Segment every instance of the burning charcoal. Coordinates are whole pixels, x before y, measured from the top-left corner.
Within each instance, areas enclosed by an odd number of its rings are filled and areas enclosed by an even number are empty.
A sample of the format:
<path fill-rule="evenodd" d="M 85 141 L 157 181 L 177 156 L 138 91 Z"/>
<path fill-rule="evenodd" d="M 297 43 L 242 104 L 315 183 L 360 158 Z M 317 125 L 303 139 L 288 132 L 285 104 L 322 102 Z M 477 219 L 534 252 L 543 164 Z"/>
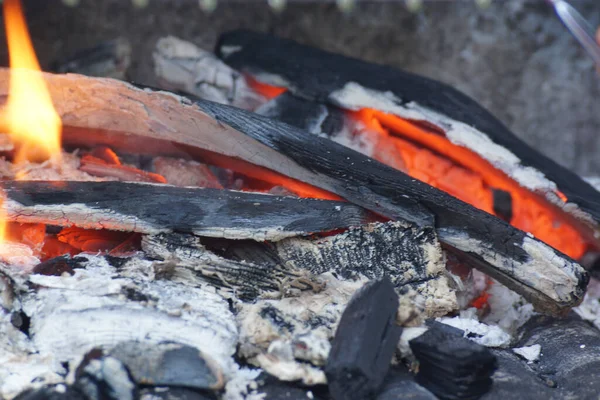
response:
<path fill-rule="evenodd" d="M 88 397 L 74 388 L 62 384 L 60 385 L 50 386 L 35 390 L 28 390 L 15 397 L 14 400 L 91 400 Z"/>
<path fill-rule="evenodd" d="M 154 171 L 165 178 L 168 184 L 183 187 L 196 187 L 221 189 L 223 188 L 217 179 L 206 165 L 195 162 L 178 159 L 162 157 L 156 157 L 153 162 Z"/>
<path fill-rule="evenodd" d="M 315 134 L 325 133 L 329 134 L 340 131 L 344 124 L 344 117 L 341 111 L 329 107 L 320 103 L 309 101 L 294 96 L 288 92 L 286 92 L 255 110 L 256 113 L 269 118 L 275 119 Z M 338 121 L 338 124 L 331 124 L 331 121 Z M 326 120 L 328 125 L 325 129 Z"/>
<path fill-rule="evenodd" d="M 426 332 L 409 342 L 411 349 L 419 364 L 416 380 L 420 384 L 442 399 L 468 399 L 477 398 L 489 391 L 492 385 L 491 377 L 497 367 L 496 357 L 486 348 L 463 337 L 461 330 L 435 323 Z"/>
<path fill-rule="evenodd" d="M 360 225 L 368 221 L 370 217 L 366 211 L 348 203 L 274 196 L 212 189 L 201 189 L 113 182 L 63 182 L 59 187 L 52 182 L 30 181 L 4 183 L 3 189 L 9 198 L 9 218 L 22 222 L 28 221 L 45 222 L 51 221 L 53 225 L 76 226 L 86 229 L 101 229 L 108 225 L 115 230 L 152 234 L 172 230 L 191 232 L 204 236 L 243 239 L 270 240 Z"/>
<path fill-rule="evenodd" d="M 137 389 L 136 384 L 132 381 L 126 366 L 116 358 L 103 356 L 101 351 L 93 350 L 86 355 L 76 372 L 76 380 L 74 387 L 84 394 L 88 400 L 132 400 L 137 399 Z"/>
<path fill-rule="evenodd" d="M 204 354 L 196 348 L 172 342 L 163 342 L 156 344 L 133 342 L 122 342 L 113 349 L 110 354 L 127 366 L 133 378 L 138 384 L 158 386 L 177 386 L 195 389 L 207 389 L 218 390 L 223 388 L 224 382 L 223 374 L 219 366 L 208 355 Z"/>
<path fill-rule="evenodd" d="M 331 395 L 335 400 L 352 399 L 364 399 L 377 394 L 384 380 L 401 333 L 401 328 L 396 325 L 396 316 L 398 309 L 398 297 L 390 280 L 384 279 L 368 283 L 355 294 L 348 304 L 339 323 L 325 370 Z"/>
<path fill-rule="evenodd" d="M 33 273 L 37 274 L 46 275 L 50 275 L 59 276 L 64 273 L 68 273 L 69 275 L 73 275 L 76 268 L 81 268 L 84 266 L 79 263 L 87 259 L 78 257 L 72 258 L 68 255 L 64 255 L 62 256 L 56 257 L 45 261 L 39 264 L 33 269 Z"/>
<path fill-rule="evenodd" d="M 186 153 L 200 156 L 205 163 L 232 169 L 249 177 L 275 185 L 284 183 L 301 196 L 335 199 L 340 197 L 390 219 L 402 219 L 421 227 L 434 226 L 440 239 L 448 248 L 510 288 L 520 293 L 540 310 L 549 313 L 559 313 L 581 302 L 588 277 L 578 264 L 550 246 L 499 219 L 433 187 L 349 149 L 288 125 L 241 110 L 201 100 L 192 101 L 170 93 L 158 92 L 106 79 L 102 80 L 76 75 L 43 74 L 52 96 L 57 99 L 55 106 L 64 123 L 63 142 L 65 146 L 84 147 L 107 145 L 116 151 L 179 156 L 184 149 Z M 581 234 L 595 247 L 598 241 L 587 224 L 578 224 L 576 235 Z M 0 96 L 7 93 L 9 75 L 7 69 L 0 69 Z M 170 204 L 169 210 L 179 210 L 190 205 L 162 201 L 157 214 L 165 213 L 164 204 Z M 158 225 L 160 232 L 174 223 L 172 214 L 165 224 Z M 463 124 L 452 133 L 473 130 Z M 571 218 L 560 213 L 554 213 L 555 218 Z M 415 93 L 425 95 L 429 90 L 419 89 Z M 137 220 L 132 226 L 149 226 Z M 233 54 L 248 54 L 245 48 Z M 237 217 L 236 226 L 244 219 Z M 335 66 L 330 72 L 337 74 Z"/>
<path fill-rule="evenodd" d="M 557 319 L 538 316 L 531 319 L 521 329 L 522 337 L 516 347 L 530 346 L 536 344 L 541 345 L 541 356 L 536 362 L 530 365 L 531 369 L 545 382 L 560 389 L 560 398 L 596 398 L 600 390 L 600 331 L 574 314 L 570 314 L 566 319 Z"/>
<path fill-rule="evenodd" d="M 438 398 L 426 389 L 415 382 L 413 377 L 404 366 L 400 365 L 393 368 L 389 371 L 387 375 L 380 393 L 376 398 L 376 400 L 394 400 L 398 399 L 427 400 L 435 400 Z"/>
<path fill-rule="evenodd" d="M 102 177 L 109 177 L 116 178 L 121 181 L 130 182 L 167 183 L 166 179 L 161 175 L 141 170 L 131 166 L 119 164 L 108 163 L 103 159 L 95 157 L 91 155 L 84 155 L 81 159 L 80 170 L 93 176 Z"/>
<path fill-rule="evenodd" d="M 69 58 L 55 63 L 53 70 L 60 73 L 66 73 L 71 72 L 90 76 L 105 77 L 110 77 L 124 80 L 131 60 L 131 47 L 128 41 L 124 38 L 117 39 L 101 43 L 94 47 L 80 51 Z"/>

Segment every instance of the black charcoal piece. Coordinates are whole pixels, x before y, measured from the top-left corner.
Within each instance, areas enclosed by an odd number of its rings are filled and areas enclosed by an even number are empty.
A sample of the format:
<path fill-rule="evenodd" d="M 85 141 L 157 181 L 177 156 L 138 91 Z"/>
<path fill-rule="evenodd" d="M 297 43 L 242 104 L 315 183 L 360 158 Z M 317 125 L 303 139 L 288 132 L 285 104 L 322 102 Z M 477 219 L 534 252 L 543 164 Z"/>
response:
<path fill-rule="evenodd" d="M 326 387 L 317 387 L 313 386 L 309 387 L 303 387 L 298 385 L 293 382 L 288 382 L 282 381 L 273 376 L 264 373 L 255 379 L 258 386 L 256 392 L 260 395 L 265 395 L 265 399 L 298 400 L 317 400 L 326 399 L 327 389 Z M 325 391 L 325 398 L 320 394 Z"/>
<path fill-rule="evenodd" d="M 492 189 L 493 197 L 493 205 L 494 213 L 505 221 L 510 223 L 513 214 L 512 205 L 512 197 L 510 193 L 506 191 L 497 189 Z"/>
<path fill-rule="evenodd" d="M 414 377 L 403 364 L 391 369 L 387 375 L 380 393 L 376 398 L 376 400 L 395 400 L 399 399 L 422 400 L 435 400 L 438 398 L 425 388 L 417 383 L 415 381 Z"/>
<path fill-rule="evenodd" d="M 74 386 L 78 391 L 84 394 L 88 400 L 133 400 L 137 399 L 137 385 L 133 382 L 129 373 L 125 365 L 120 361 L 113 357 L 108 357 L 103 355 L 102 351 L 95 349 L 87 353 L 83 360 L 76 370 L 76 379 Z"/>
<path fill-rule="evenodd" d="M 409 342 L 411 350 L 419 363 L 419 371 L 416 377 L 417 382 L 442 399 L 472 399 L 477 398 L 488 392 L 492 385 L 491 377 L 497 366 L 496 358 L 488 349 L 465 338 L 455 330 L 442 329 L 438 326 L 432 325 L 425 333 Z"/>
<path fill-rule="evenodd" d="M 59 276 L 65 273 L 72 275 L 75 273 L 75 268 L 83 268 L 83 265 L 80 263 L 86 261 L 86 259 L 81 257 L 76 257 L 72 258 L 68 255 L 64 255 L 62 256 L 56 257 L 42 262 L 33 268 L 33 273 L 43 275 L 52 275 Z"/>
<path fill-rule="evenodd" d="M 498 368 L 492 376 L 493 382 L 492 389 L 481 398 L 483 400 L 519 400 L 523 399 L 536 400 L 560 399 L 560 390 L 551 387 L 549 382 L 540 379 L 527 362 L 521 358 L 511 350 L 492 349 L 491 352 L 496 356 L 498 363 Z"/>
<path fill-rule="evenodd" d="M 530 364 L 531 369 L 537 373 L 540 379 L 551 385 L 555 385 L 560 391 L 562 398 L 596 398 L 600 390 L 600 331 L 589 323 L 580 319 L 576 314 L 572 313 L 566 318 L 560 319 L 537 316 L 533 318 L 521 328 L 522 338 L 516 347 L 530 346 L 536 344 L 541 345 L 541 353 L 539 359 L 534 363 Z"/>
<path fill-rule="evenodd" d="M 157 344 L 142 343 L 130 341 L 119 344 L 111 351 L 111 355 L 125 364 L 136 382 L 141 385 L 164 386 L 177 386 L 200 390 L 211 389 L 221 389 L 224 384 L 224 379 L 221 371 L 215 362 L 195 348 L 181 344 L 164 342 Z"/>
<path fill-rule="evenodd" d="M 396 318 L 399 302 L 393 286 L 387 277 L 380 280 L 370 282 L 354 294 L 343 313 L 334 338 L 325 370 L 331 395 L 336 400 L 366 399 L 377 394 L 390 367 L 390 363 L 402 330 L 396 323 Z"/>

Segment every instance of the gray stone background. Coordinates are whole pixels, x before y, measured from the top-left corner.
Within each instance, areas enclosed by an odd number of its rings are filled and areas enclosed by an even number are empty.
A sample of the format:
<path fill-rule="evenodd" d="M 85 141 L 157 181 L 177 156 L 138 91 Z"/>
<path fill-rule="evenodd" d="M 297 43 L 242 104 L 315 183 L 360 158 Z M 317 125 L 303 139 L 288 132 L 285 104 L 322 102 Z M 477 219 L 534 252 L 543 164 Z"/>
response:
<path fill-rule="evenodd" d="M 139 83 L 154 84 L 151 54 L 157 38 L 166 35 L 174 35 L 193 42 L 205 48 L 212 48 L 220 32 L 241 27 L 269 32 L 332 51 L 401 68 L 449 83 L 475 98 L 508 125 L 524 140 L 562 164 L 584 175 L 600 175 L 600 117 L 600 76 L 589 59 L 543 1 L 495 0 L 489 8 L 481 10 L 473 0 L 453 1 L 425 1 L 422 11 L 416 14 L 407 11 L 403 1 L 360 2 L 352 13 L 344 14 L 331 2 L 289 2 L 283 13 L 276 13 L 263 1 L 221 1 L 215 11 L 209 15 L 200 10 L 197 0 L 149 0 L 149 5 L 142 9 L 135 9 L 128 0 L 82 0 L 76 8 L 65 7 L 59 0 L 30 0 L 28 17 L 37 50 L 43 65 L 78 50 L 118 36 L 127 37 L 133 45 L 134 54 L 130 77 Z M 594 25 L 600 24 L 600 0 L 571 0 Z M 2 45 L 1 60 L 6 59 L 6 48 Z"/>

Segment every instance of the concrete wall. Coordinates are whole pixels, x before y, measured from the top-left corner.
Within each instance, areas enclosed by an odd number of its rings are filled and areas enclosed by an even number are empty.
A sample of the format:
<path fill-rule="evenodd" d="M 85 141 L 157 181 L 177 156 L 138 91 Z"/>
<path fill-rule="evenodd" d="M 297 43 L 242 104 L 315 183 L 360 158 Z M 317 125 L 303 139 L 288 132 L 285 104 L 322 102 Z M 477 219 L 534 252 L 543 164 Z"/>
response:
<path fill-rule="evenodd" d="M 209 16 L 199 9 L 197 0 L 150 0 L 150 5 L 143 9 L 134 9 L 127 0 L 82 0 L 78 7 L 68 9 L 57 0 L 33 1 L 29 18 L 38 51 L 45 65 L 57 57 L 117 36 L 126 36 L 134 45 L 134 61 L 130 76 L 138 82 L 153 84 L 151 53 L 157 38 L 166 35 L 175 35 L 210 49 L 221 31 L 242 27 L 272 32 L 301 42 L 348 55 L 399 67 L 450 83 L 475 98 L 511 127 L 522 138 L 559 162 L 585 175 L 600 175 L 600 118 L 600 77 L 594 70 L 592 63 L 542 1 L 496 0 L 490 8 L 481 11 L 471 0 L 426 2 L 422 13 L 414 14 L 407 11 L 402 2 L 360 3 L 352 14 L 346 15 L 338 11 L 334 4 L 289 4 L 281 14 L 276 14 L 261 0 L 222 4 Z M 595 24 L 600 24 L 600 4 L 595 0 L 573 0 L 574 4 Z"/>

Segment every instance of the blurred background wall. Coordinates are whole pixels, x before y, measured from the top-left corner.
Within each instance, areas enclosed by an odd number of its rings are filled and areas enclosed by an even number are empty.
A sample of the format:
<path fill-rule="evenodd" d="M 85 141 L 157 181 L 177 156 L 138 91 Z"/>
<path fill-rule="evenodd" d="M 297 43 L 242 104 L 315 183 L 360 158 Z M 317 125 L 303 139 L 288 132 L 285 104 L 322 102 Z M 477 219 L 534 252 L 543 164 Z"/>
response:
<path fill-rule="evenodd" d="M 157 39 L 166 35 L 174 35 L 211 50 L 220 32 L 242 27 L 265 31 L 335 52 L 401 68 L 449 83 L 473 97 L 490 110 L 527 142 L 566 166 L 584 175 L 600 175 L 600 75 L 595 71 L 592 63 L 543 1 L 494 0 L 488 8 L 477 6 L 475 0 L 425 1 L 419 12 L 408 11 L 404 1 L 357 2 L 352 12 L 344 13 L 332 2 L 302 0 L 296 3 L 290 0 L 282 11 L 276 13 L 266 0 L 231 1 L 221 0 L 213 12 L 207 13 L 200 8 L 198 0 L 148 0 L 145 7 L 133 7 L 130 0 L 80 0 L 76 7 L 66 7 L 61 0 L 26 0 L 31 31 L 43 66 L 79 50 L 122 35 L 133 44 L 133 61 L 129 75 L 132 80 L 150 85 L 155 84 L 151 54 Z M 596 0 L 572 0 L 573 4 L 594 24 L 600 24 L 600 2 Z M 0 46 L 0 61 L 6 64 L 6 46 Z"/>

